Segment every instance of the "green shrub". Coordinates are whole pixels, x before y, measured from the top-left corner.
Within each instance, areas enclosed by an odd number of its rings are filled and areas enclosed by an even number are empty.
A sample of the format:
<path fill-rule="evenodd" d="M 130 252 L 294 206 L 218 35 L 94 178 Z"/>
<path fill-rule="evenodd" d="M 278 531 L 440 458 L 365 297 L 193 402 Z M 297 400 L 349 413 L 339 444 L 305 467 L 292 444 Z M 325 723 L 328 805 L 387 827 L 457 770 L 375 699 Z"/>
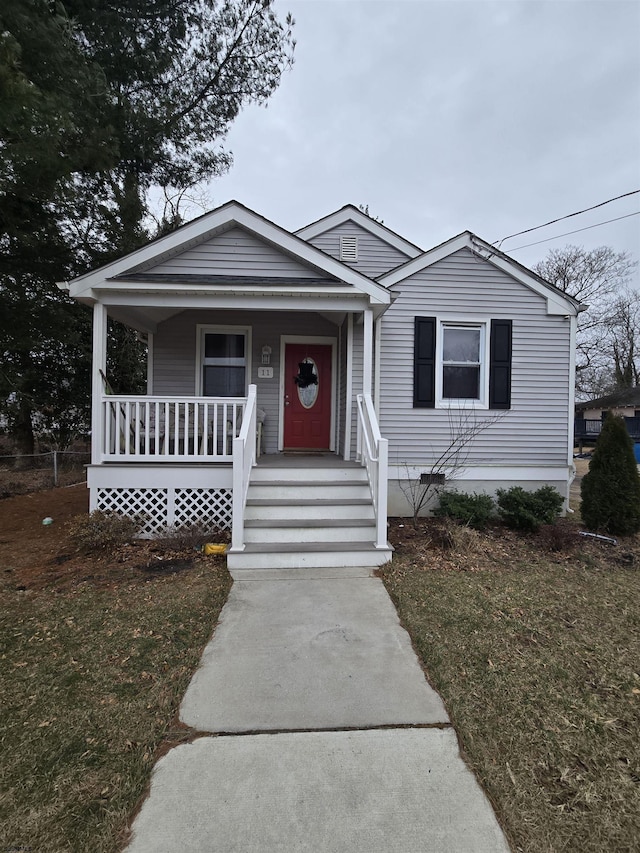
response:
<path fill-rule="evenodd" d="M 471 494 L 451 491 L 440 494 L 440 503 L 434 514 L 438 516 L 450 517 L 477 529 L 484 529 L 494 510 L 494 502 L 490 495 L 482 494 Z"/>
<path fill-rule="evenodd" d="M 562 508 L 564 499 L 554 487 L 546 485 L 533 492 L 527 491 L 518 485 L 507 490 L 497 489 L 498 512 L 509 527 L 519 530 L 536 532 L 542 524 L 552 524 Z"/>
<path fill-rule="evenodd" d="M 584 477 L 581 484 L 581 513 L 584 524 L 591 530 L 620 535 L 631 534 L 640 531 L 640 479 L 634 453 L 633 443 L 621 417 L 608 415 L 605 420 L 593 454 L 588 473 Z"/>
<path fill-rule="evenodd" d="M 87 553 L 121 546 L 129 542 L 136 535 L 139 525 L 135 519 L 109 511 L 96 510 L 87 515 L 80 515 L 71 519 L 67 526 L 67 537 L 70 544 L 82 553 Z"/>

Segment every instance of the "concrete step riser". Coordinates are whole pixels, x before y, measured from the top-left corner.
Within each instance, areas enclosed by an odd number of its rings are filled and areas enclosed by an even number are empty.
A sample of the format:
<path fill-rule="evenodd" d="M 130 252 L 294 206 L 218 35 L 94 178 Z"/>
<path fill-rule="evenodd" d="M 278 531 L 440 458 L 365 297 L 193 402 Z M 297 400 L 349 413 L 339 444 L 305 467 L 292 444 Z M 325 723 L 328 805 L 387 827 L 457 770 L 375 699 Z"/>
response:
<path fill-rule="evenodd" d="M 361 566 L 366 567 L 381 566 L 391 558 L 391 553 L 386 550 L 377 550 L 372 548 L 360 551 L 329 552 L 319 551 L 310 552 L 292 551 L 261 553 L 228 553 L 227 558 L 228 569 L 272 569 L 276 567 L 281 569 L 292 568 L 322 568 L 329 567 L 333 568 Z"/>
<path fill-rule="evenodd" d="M 248 504 L 245 509 L 245 518 L 253 520 L 280 520 L 305 522 L 303 520 L 316 520 L 330 522 L 331 520 L 342 519 L 373 520 L 374 516 L 373 508 L 370 504 L 358 505 L 340 505 L 328 506 L 300 505 L 293 502 L 291 504 L 276 506 L 260 505 L 255 507 Z"/>
<path fill-rule="evenodd" d="M 298 485 L 270 484 L 253 484 L 249 486 L 248 499 L 277 500 L 287 499 L 294 503 L 300 500 L 334 500 L 338 502 L 344 499 L 370 499 L 370 490 L 367 484 L 358 485 L 336 484 L 338 483 L 309 485 L 305 484 Z"/>
<path fill-rule="evenodd" d="M 350 542 L 375 542 L 375 525 L 364 527 L 345 527 L 335 528 L 331 526 L 321 527 L 314 527 L 307 532 L 302 524 L 294 527 L 257 528 L 245 527 L 245 542 L 254 544 L 267 543 L 288 543 L 304 545 L 305 539 L 312 537 L 314 542 L 335 542 L 336 540 Z"/>

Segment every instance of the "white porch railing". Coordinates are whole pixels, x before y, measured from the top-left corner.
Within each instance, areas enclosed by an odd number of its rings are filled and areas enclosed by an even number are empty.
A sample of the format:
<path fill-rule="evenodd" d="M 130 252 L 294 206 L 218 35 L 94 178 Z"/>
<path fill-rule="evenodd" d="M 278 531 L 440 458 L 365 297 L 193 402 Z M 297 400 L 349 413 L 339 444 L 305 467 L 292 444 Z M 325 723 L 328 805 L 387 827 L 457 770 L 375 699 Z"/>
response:
<path fill-rule="evenodd" d="M 246 405 L 245 416 L 238 437 L 233 439 L 233 482 L 232 505 L 232 550 L 239 551 L 244 550 L 244 516 L 251 471 L 256 461 L 256 447 L 257 437 L 256 422 L 257 418 L 256 395 L 256 385 L 250 385 Z"/>
<path fill-rule="evenodd" d="M 171 462 L 231 462 L 233 458 L 233 441 L 242 427 L 247 400 L 242 398 L 180 397 L 103 395 L 101 403 L 101 461 L 133 462 L 138 461 Z"/>
<path fill-rule="evenodd" d="M 357 457 L 366 468 L 370 485 L 376 522 L 376 548 L 387 548 L 387 505 L 388 483 L 388 440 L 382 438 L 370 393 L 357 394 L 357 409 L 358 413 L 357 430 Z"/>

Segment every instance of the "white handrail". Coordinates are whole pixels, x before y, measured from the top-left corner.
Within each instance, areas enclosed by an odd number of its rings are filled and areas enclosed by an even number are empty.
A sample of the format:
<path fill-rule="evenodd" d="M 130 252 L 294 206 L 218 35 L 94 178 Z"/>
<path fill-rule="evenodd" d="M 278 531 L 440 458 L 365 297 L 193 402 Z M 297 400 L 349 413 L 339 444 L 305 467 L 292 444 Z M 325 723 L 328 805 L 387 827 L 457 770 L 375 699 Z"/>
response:
<path fill-rule="evenodd" d="M 376 522 L 376 538 L 375 547 L 380 548 L 387 548 L 387 506 L 388 484 L 388 440 L 382 437 L 370 393 L 357 394 L 358 423 L 357 428 L 357 455 L 367 471 L 372 498 Z"/>
<path fill-rule="evenodd" d="M 244 550 L 244 514 L 250 479 L 251 470 L 256 462 L 257 425 L 256 386 L 250 384 L 246 405 L 244 418 L 238 437 L 233 439 L 233 481 L 232 504 L 232 548 L 235 552 Z"/>
<path fill-rule="evenodd" d="M 232 462 L 232 440 L 237 435 L 243 420 L 247 399 L 238 397 L 188 397 L 114 395 L 104 394 L 101 398 L 101 461 L 139 461 L 170 462 L 183 461 Z"/>

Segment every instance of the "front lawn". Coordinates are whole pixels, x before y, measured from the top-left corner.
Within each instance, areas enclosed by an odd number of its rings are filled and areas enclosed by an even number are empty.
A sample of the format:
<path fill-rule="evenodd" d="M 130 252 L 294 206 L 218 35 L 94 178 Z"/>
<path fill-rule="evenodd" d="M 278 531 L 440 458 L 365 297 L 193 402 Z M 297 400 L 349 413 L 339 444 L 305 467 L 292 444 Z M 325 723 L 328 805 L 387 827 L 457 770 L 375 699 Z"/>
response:
<path fill-rule="evenodd" d="M 638 851 L 640 847 L 640 543 L 637 537 L 615 547 L 582 540 L 558 553 L 548 551 L 549 541 L 496 528 L 482 534 L 469 529 L 449 539 L 427 522 L 417 534 L 408 527 L 395 527 L 396 555 L 382 576 L 434 687 L 440 692 L 459 735 L 463 752 L 491 799 L 515 851 L 531 853 Z"/>
<path fill-rule="evenodd" d="M 151 563 L 139 566 L 118 562 L 115 555 L 99 560 L 88 557 L 58 565 L 48 560 L 40 570 L 4 563 L 0 615 L 1 681 L 0 772 L 3 793 L 0 802 L 0 850 L 51 853 L 88 851 L 99 853 L 120 849 L 127 822 L 144 792 L 158 751 L 191 735 L 177 723 L 176 711 L 226 598 L 231 583 L 222 558 L 190 558 L 168 566 L 160 554 L 151 555 Z"/>

